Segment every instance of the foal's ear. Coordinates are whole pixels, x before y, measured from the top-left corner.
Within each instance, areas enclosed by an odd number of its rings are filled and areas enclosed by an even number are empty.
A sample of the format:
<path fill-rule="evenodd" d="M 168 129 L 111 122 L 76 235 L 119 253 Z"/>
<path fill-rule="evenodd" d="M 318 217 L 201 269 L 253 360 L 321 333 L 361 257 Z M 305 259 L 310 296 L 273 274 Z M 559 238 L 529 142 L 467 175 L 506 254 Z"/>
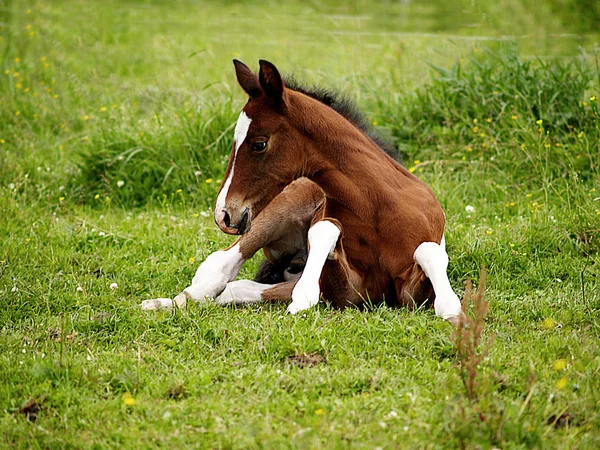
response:
<path fill-rule="evenodd" d="M 236 75 L 238 81 L 240 85 L 243 89 L 251 98 L 255 98 L 261 95 L 262 91 L 260 85 L 256 76 L 250 69 L 250 68 L 240 61 L 234 58 L 233 62 L 235 67 Z"/>
<path fill-rule="evenodd" d="M 260 85 L 266 94 L 276 100 L 280 101 L 283 95 L 284 85 L 282 78 L 277 69 L 273 64 L 265 60 L 259 60 L 260 67 L 259 76 Z"/>

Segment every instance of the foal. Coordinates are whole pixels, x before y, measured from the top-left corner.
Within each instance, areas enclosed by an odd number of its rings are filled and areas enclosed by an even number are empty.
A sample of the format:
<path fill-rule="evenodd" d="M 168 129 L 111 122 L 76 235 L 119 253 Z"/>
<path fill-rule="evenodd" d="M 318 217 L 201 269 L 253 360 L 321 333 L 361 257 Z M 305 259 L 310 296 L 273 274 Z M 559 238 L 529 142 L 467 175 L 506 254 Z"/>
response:
<path fill-rule="evenodd" d="M 450 285 L 446 272 L 448 261 L 444 241 L 445 216 L 438 201 L 428 187 L 383 151 L 378 142 L 372 138 L 350 117 L 344 117 L 320 98 L 314 98 L 303 90 L 287 87 L 274 64 L 261 60 L 258 77 L 244 63 L 234 60 L 237 79 L 249 98 L 238 119 L 230 161 L 217 200 L 214 214 L 217 225 L 225 233 L 243 235 L 229 249 L 211 254 L 199 268 L 190 286 L 173 300 L 180 307 L 190 300 L 200 301 L 207 297 L 216 299 L 218 303 L 245 303 L 266 300 L 292 300 L 287 309 L 293 314 L 316 305 L 321 295 L 338 308 L 370 302 L 413 307 L 431 299 L 437 316 L 457 324 L 462 314 L 460 302 Z M 293 271 L 293 263 L 283 274 L 283 281 L 276 284 L 245 280 L 233 282 L 243 263 L 262 247 L 268 260 L 277 264 L 299 261 Z M 171 307 L 173 302 L 167 298 L 143 302 L 143 309 Z"/>

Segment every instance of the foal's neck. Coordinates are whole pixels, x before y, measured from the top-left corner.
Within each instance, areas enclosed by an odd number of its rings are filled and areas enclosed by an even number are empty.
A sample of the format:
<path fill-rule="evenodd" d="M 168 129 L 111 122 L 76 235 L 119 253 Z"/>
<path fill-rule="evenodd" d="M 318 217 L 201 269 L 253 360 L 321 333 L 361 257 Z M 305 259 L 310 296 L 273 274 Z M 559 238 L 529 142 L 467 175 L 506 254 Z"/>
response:
<path fill-rule="evenodd" d="M 389 156 L 363 131 L 358 128 L 334 110 L 312 99 L 300 98 L 305 110 L 303 117 L 303 132 L 311 141 L 307 157 L 305 176 L 311 179 L 323 189 L 329 201 L 336 202 L 361 215 L 368 214 L 376 208 L 380 207 L 380 201 L 384 201 L 390 188 L 398 188 L 403 178 L 410 179 L 415 178 Z"/>

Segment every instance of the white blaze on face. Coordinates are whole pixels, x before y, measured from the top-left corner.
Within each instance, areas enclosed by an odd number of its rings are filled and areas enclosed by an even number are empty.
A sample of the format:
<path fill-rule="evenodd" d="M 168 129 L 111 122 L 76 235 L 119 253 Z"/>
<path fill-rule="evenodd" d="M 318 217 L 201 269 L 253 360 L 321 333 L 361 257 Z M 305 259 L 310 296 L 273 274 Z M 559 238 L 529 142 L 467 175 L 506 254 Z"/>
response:
<path fill-rule="evenodd" d="M 246 138 L 247 133 L 252 120 L 248 117 L 244 111 L 242 111 L 237 122 L 234 133 L 234 142 L 235 150 L 231 167 L 231 170 L 220 192 L 216 202 L 215 214 L 217 214 L 225 208 L 226 200 L 229 188 L 231 184 L 234 173 L 236 159 L 238 151 Z"/>

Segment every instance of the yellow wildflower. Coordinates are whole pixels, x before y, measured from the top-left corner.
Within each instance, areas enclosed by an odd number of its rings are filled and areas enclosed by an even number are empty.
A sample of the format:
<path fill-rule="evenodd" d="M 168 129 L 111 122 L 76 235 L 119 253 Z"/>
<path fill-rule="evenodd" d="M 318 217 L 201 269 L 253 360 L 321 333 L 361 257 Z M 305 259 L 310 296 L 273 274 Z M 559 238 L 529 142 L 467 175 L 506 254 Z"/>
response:
<path fill-rule="evenodd" d="M 536 124 L 541 125 L 542 125 L 543 121 L 544 120 L 540 119 L 536 121 Z"/>
<path fill-rule="evenodd" d="M 318 415 L 323 415 L 325 413 L 324 409 L 320 408 L 316 410 L 315 409 L 315 414 Z"/>
<path fill-rule="evenodd" d="M 597 97 L 596 99 L 596 96 L 592 96 L 588 99 L 592 102 L 596 101 Z"/>
<path fill-rule="evenodd" d="M 20 115 L 20 111 L 16 111 L 15 114 L 17 116 L 19 116 Z"/>
<path fill-rule="evenodd" d="M 20 77 L 20 73 L 19 72 L 15 72 L 14 71 L 13 76 L 16 78 Z"/>
<path fill-rule="evenodd" d="M 545 146 L 544 147 L 547 149 L 551 147 L 552 146 L 548 143 L 547 143 L 543 145 Z"/>
<path fill-rule="evenodd" d="M 516 115 L 512 115 L 511 118 L 513 120 L 517 120 L 518 118 L 518 116 Z"/>
<path fill-rule="evenodd" d="M 478 119 L 474 118 L 476 119 L 473 119 L 473 123 L 476 124 L 478 123 Z"/>
<path fill-rule="evenodd" d="M 46 57 L 44 57 L 46 56 L 42 57 L 41 56 L 40 61 L 44 62 L 42 61 L 46 61 Z"/>
<path fill-rule="evenodd" d="M 134 406 L 136 403 L 136 401 L 134 397 L 133 398 L 129 392 L 125 392 L 122 396 L 123 401 L 126 406 Z"/>
<path fill-rule="evenodd" d="M 9 68 L 8 70 L 7 68 L 4 72 L 5 74 L 9 74 L 10 72 Z"/>
<path fill-rule="evenodd" d="M 65 197 L 60 197 L 59 200 L 61 202 L 65 200 Z"/>
<path fill-rule="evenodd" d="M 493 234 L 493 230 L 491 229 L 487 229 L 486 232 L 487 235 L 489 235 Z"/>
<path fill-rule="evenodd" d="M 4 139 L 0 139 L 0 144 L 4 144 L 5 142 L 5 140 Z"/>
<path fill-rule="evenodd" d="M 27 30 L 30 30 L 32 27 L 31 23 L 30 25 L 29 23 L 26 27 Z"/>
<path fill-rule="evenodd" d="M 94 199 L 99 199 L 100 198 L 100 194 L 96 194 L 94 197 Z"/>
<path fill-rule="evenodd" d="M 568 382 L 568 378 L 566 377 L 562 377 L 556 382 L 555 387 L 560 390 L 564 389 L 567 386 Z"/>
<path fill-rule="evenodd" d="M 490 118 L 486 119 L 487 124 L 488 123 L 491 123 L 492 122 L 492 118 Z"/>
<path fill-rule="evenodd" d="M 543 329 L 547 330 L 552 329 L 556 326 L 556 323 L 554 319 L 550 318 L 546 318 L 542 323 L 542 325 Z"/>
<path fill-rule="evenodd" d="M 103 105 L 100 109 L 101 112 L 103 112 L 107 111 L 107 108 L 104 106 Z"/>
<path fill-rule="evenodd" d="M 473 150 L 473 148 L 472 147 L 468 147 L 467 150 L 467 152 L 472 152 Z"/>
<path fill-rule="evenodd" d="M 20 61 L 20 58 L 16 57 L 15 59 L 14 57 L 14 62 L 16 63 L 20 63 L 21 59 Z"/>
<path fill-rule="evenodd" d="M 31 14 L 32 10 L 30 9 L 29 8 L 26 12 L 26 14 Z"/>
<path fill-rule="evenodd" d="M 407 170 L 411 173 L 414 173 L 416 169 L 413 165 L 412 167 L 411 167 Z"/>
<path fill-rule="evenodd" d="M 566 361 L 563 359 L 557 359 L 553 364 L 552 368 L 556 371 L 561 371 L 565 369 L 566 367 Z"/>
<path fill-rule="evenodd" d="M 190 263 L 194 263 L 195 262 L 195 258 L 194 257 L 190 257 L 189 260 Z"/>
<path fill-rule="evenodd" d="M 414 164 L 417 165 L 421 164 L 421 161 L 417 159 L 418 160 L 414 160 Z"/>
<path fill-rule="evenodd" d="M 211 178 L 209 178 L 205 180 L 206 185 L 207 184 L 209 184 L 213 183 L 213 179 Z"/>
<path fill-rule="evenodd" d="M 479 131 L 479 127 L 478 126 L 474 126 L 473 128 L 473 132 L 476 133 Z"/>

